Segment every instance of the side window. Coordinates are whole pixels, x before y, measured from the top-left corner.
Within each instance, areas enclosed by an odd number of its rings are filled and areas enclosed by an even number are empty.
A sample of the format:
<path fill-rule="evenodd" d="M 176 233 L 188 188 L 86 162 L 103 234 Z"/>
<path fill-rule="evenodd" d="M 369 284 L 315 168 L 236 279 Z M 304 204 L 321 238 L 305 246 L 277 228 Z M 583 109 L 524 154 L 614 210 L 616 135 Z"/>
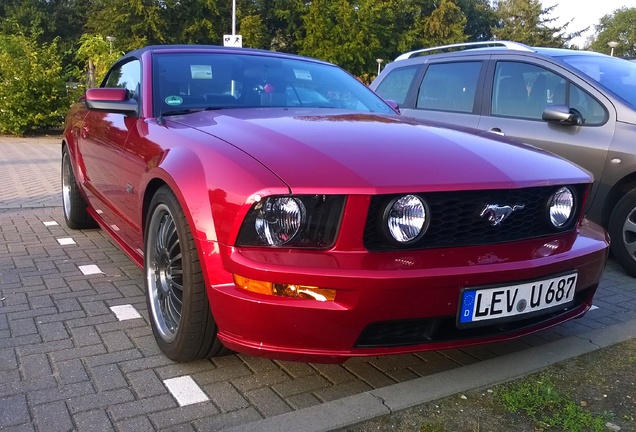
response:
<path fill-rule="evenodd" d="M 481 62 L 456 62 L 444 64 L 431 64 L 427 70 L 420 87 L 416 107 L 421 109 L 442 110 L 458 112 L 473 113 L 476 90 L 482 64 Z"/>
<path fill-rule="evenodd" d="M 584 125 L 599 125 L 604 123 L 607 119 L 607 114 L 603 106 L 590 95 L 577 86 L 572 84 L 570 87 L 570 107 L 579 111 L 582 115 L 584 119 Z"/>
<path fill-rule="evenodd" d="M 606 112 L 598 102 L 587 93 L 564 78 L 544 68 L 527 63 L 502 61 L 497 63 L 491 101 L 491 111 L 493 115 L 505 117 L 512 117 L 541 120 L 543 112 L 548 105 L 568 105 L 572 108 L 579 110 L 584 117 L 586 125 L 602 124 L 606 118 Z"/>
<path fill-rule="evenodd" d="M 492 114 L 507 117 L 518 117 L 541 120 L 543 111 L 547 105 L 556 104 L 563 104 L 565 99 L 566 80 L 560 76 L 544 68 L 526 63 L 510 62 L 498 62 L 496 66 L 495 77 L 492 96 Z"/>
<path fill-rule="evenodd" d="M 138 93 L 140 86 L 140 79 L 141 75 L 140 64 L 139 60 L 132 60 L 110 71 L 102 87 L 115 88 L 127 88 L 133 98 L 138 99 Z"/>
<path fill-rule="evenodd" d="M 419 68 L 418 66 L 408 66 L 410 67 L 397 68 L 390 72 L 382 81 L 377 88 L 376 91 L 382 98 L 396 101 L 398 104 L 403 105 L 406 99 L 408 91 L 415 76 Z"/>

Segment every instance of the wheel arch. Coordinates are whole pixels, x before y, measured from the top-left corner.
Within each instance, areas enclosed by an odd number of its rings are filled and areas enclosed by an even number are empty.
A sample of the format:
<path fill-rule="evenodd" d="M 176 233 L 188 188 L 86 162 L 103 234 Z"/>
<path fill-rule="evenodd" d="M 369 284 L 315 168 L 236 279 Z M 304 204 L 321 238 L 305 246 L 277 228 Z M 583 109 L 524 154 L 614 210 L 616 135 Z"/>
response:
<path fill-rule="evenodd" d="M 210 253 L 209 240 L 217 241 L 207 185 L 201 164 L 186 155 L 176 158 L 174 154 L 170 158 L 166 157 L 158 166 L 147 173 L 141 204 L 141 229 L 144 246 L 147 240 L 147 224 L 153 198 L 159 189 L 165 186 L 175 195 L 177 201 L 183 212 L 191 231 L 205 279 L 209 285 L 209 265 L 215 268 L 219 265 Z M 188 166 L 187 171 L 182 169 L 173 170 L 174 166 Z M 188 187 L 178 187 L 184 184 Z"/>
<path fill-rule="evenodd" d="M 141 227 L 145 237 L 146 223 L 151 201 L 158 189 L 165 185 L 171 189 L 183 211 L 195 239 L 212 240 L 217 240 L 216 235 L 205 171 L 199 158 L 192 152 L 185 148 L 174 148 L 153 159 L 149 165 L 156 165 L 146 173 L 143 183 L 143 198 L 141 202 Z"/>
<path fill-rule="evenodd" d="M 154 178 L 146 185 L 142 202 L 141 225 L 143 236 L 145 239 L 146 231 L 147 217 L 151 201 L 158 190 L 164 185 L 168 185 L 163 179 L 159 178 Z"/>
<path fill-rule="evenodd" d="M 629 174 L 616 183 L 612 187 L 606 196 L 603 205 L 601 217 L 601 222 L 603 226 L 607 228 L 609 225 L 610 218 L 613 210 L 622 197 L 630 191 L 636 188 L 636 172 L 634 172 Z"/>

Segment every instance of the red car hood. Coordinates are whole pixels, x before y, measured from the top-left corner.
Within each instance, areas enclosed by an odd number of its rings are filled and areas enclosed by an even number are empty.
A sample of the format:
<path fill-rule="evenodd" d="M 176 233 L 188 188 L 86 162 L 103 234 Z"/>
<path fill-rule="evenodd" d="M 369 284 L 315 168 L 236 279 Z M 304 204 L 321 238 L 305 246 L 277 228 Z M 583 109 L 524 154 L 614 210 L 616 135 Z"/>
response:
<path fill-rule="evenodd" d="M 194 128 L 223 140 L 239 148 L 259 161 L 284 181 L 296 193 L 323 188 L 350 193 L 355 189 L 360 193 L 389 193 L 410 190 L 424 191 L 524 187 L 543 185 L 555 182 L 577 183 L 590 181 L 590 177 L 582 170 L 564 160 L 524 146 L 515 146 L 464 132 L 419 123 L 404 117 L 345 112 L 316 115 L 316 111 L 269 108 L 261 110 L 241 110 L 217 112 L 204 112 L 171 119 L 183 125 Z"/>

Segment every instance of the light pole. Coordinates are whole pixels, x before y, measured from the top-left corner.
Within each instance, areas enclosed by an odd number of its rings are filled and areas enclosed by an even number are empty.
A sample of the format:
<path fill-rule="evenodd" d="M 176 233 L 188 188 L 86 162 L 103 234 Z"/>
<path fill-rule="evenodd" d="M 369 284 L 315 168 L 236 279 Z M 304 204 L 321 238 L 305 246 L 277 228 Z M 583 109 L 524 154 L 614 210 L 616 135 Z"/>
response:
<path fill-rule="evenodd" d="M 236 33 L 236 0 L 233 0 L 232 7 L 232 35 L 233 37 Z"/>
<path fill-rule="evenodd" d="M 614 48 L 615 48 L 619 45 L 618 42 L 614 41 L 611 41 L 607 43 L 608 45 L 611 49 L 610 56 L 613 56 L 614 54 Z"/>
<path fill-rule="evenodd" d="M 106 39 L 109 43 L 109 53 L 112 54 L 112 47 L 113 43 L 116 39 L 115 37 L 111 36 L 106 36 Z"/>
<path fill-rule="evenodd" d="M 378 72 L 377 74 L 379 75 L 381 71 L 381 64 L 383 61 L 383 59 L 379 58 L 375 60 L 378 64 Z"/>

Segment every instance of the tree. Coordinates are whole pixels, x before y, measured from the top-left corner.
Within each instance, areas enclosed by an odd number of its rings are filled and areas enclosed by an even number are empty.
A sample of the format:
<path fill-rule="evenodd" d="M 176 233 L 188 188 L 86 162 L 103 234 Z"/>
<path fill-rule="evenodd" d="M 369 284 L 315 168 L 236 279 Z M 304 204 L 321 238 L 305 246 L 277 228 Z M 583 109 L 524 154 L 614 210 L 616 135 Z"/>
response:
<path fill-rule="evenodd" d="M 44 34 L 52 34 L 56 28 L 50 12 L 48 5 L 40 0 L 3 0 L 0 4 L 0 30 L 5 34 L 23 34 L 34 38 L 38 38 Z"/>
<path fill-rule="evenodd" d="M 60 127 L 63 122 L 64 116 L 71 103 L 71 95 L 67 90 L 56 39 L 50 44 L 40 45 L 34 38 L 19 34 L 14 35 L 0 35 L 0 132 L 23 135 L 27 132 Z"/>
<path fill-rule="evenodd" d="M 301 42 L 301 54 L 320 58 L 336 63 L 358 76 L 375 70 L 377 58 L 390 59 L 405 51 L 435 45 L 465 41 L 467 36 L 463 32 L 466 22 L 466 18 L 454 0 L 314 0 L 309 5 L 304 17 L 306 36 Z"/>
<path fill-rule="evenodd" d="M 115 37 L 118 45 L 123 51 L 127 51 L 139 48 L 149 44 L 159 44 L 167 42 L 167 23 L 164 12 L 165 4 L 161 5 L 157 0 L 94 0 L 91 5 L 87 26 L 89 33 Z"/>
<path fill-rule="evenodd" d="M 230 2 L 220 2 L 216 0 L 168 0 L 161 2 L 164 6 L 160 11 L 160 17 L 165 23 L 163 38 L 166 43 L 189 44 L 221 44 L 223 35 L 230 29 Z"/>
<path fill-rule="evenodd" d="M 467 39 L 464 30 L 466 23 L 466 18 L 462 11 L 454 0 L 420 0 L 413 2 L 403 1 L 402 9 L 404 13 L 403 20 L 409 24 L 401 31 L 397 45 L 397 51 L 401 53 L 417 49 L 461 42 Z"/>
<path fill-rule="evenodd" d="M 87 84 L 87 87 L 94 87 L 99 85 L 114 62 L 125 53 L 117 51 L 113 51 L 109 42 L 102 35 L 94 35 L 84 34 L 80 39 L 80 45 L 76 53 L 76 59 L 80 65 L 84 65 L 84 68 L 76 68 L 74 74 L 77 79 Z"/>
<path fill-rule="evenodd" d="M 57 43 L 62 49 L 66 49 L 79 39 L 86 21 L 86 15 L 90 1 L 84 0 L 1 0 L 0 5 L 0 32 L 7 34 L 22 34 L 35 37 L 40 43 L 50 43 L 57 38 Z"/>
<path fill-rule="evenodd" d="M 262 20 L 260 15 L 248 15 L 241 19 L 240 26 L 240 32 L 243 38 L 243 46 L 253 48 L 268 49 L 271 42 L 265 25 Z"/>
<path fill-rule="evenodd" d="M 466 23 L 464 31 L 469 41 L 486 41 L 492 39 L 492 28 L 496 26 L 497 19 L 495 10 L 492 8 L 490 0 L 457 0 L 457 4 L 466 17 Z"/>
<path fill-rule="evenodd" d="M 249 46 L 293 53 L 298 53 L 300 49 L 300 42 L 304 39 L 305 31 L 303 17 L 309 7 L 304 0 L 242 0 L 237 2 L 237 12 L 240 18 L 240 32 Z M 261 42 L 255 43 L 251 39 L 255 37 Z M 259 24 L 255 17 L 261 19 Z"/>
<path fill-rule="evenodd" d="M 462 42 L 466 40 L 466 36 L 463 32 L 467 21 L 465 16 L 459 7 L 455 4 L 453 0 L 440 0 L 439 5 L 432 11 L 431 15 L 424 20 L 424 36 L 431 45 L 440 45 L 444 44 Z"/>
<path fill-rule="evenodd" d="M 381 47 L 380 42 L 373 31 L 376 27 L 373 20 L 374 16 L 372 13 L 374 0 L 359 1 L 356 5 L 346 0 L 314 0 L 309 6 L 307 13 L 303 18 L 306 30 L 306 37 L 301 43 L 301 54 L 318 58 L 335 63 L 355 74 L 359 75 L 369 70 L 370 65 L 375 64 L 375 55 Z"/>
<path fill-rule="evenodd" d="M 533 46 L 566 47 L 569 41 L 583 33 L 588 28 L 572 33 L 565 33 L 571 21 L 561 26 L 551 26 L 557 18 L 546 17 L 556 8 L 556 5 L 547 8 L 543 8 L 539 0 L 499 0 L 496 10 L 498 21 L 498 26 L 492 30 L 495 37 L 500 40 L 509 40 L 527 44 Z"/>
<path fill-rule="evenodd" d="M 619 43 L 614 50 L 614 55 L 621 57 L 636 57 L 636 7 L 631 8 L 622 7 L 609 14 L 602 17 L 596 26 L 597 35 L 595 39 L 591 44 L 589 49 L 599 52 L 610 53 L 609 42 L 613 41 Z"/>

